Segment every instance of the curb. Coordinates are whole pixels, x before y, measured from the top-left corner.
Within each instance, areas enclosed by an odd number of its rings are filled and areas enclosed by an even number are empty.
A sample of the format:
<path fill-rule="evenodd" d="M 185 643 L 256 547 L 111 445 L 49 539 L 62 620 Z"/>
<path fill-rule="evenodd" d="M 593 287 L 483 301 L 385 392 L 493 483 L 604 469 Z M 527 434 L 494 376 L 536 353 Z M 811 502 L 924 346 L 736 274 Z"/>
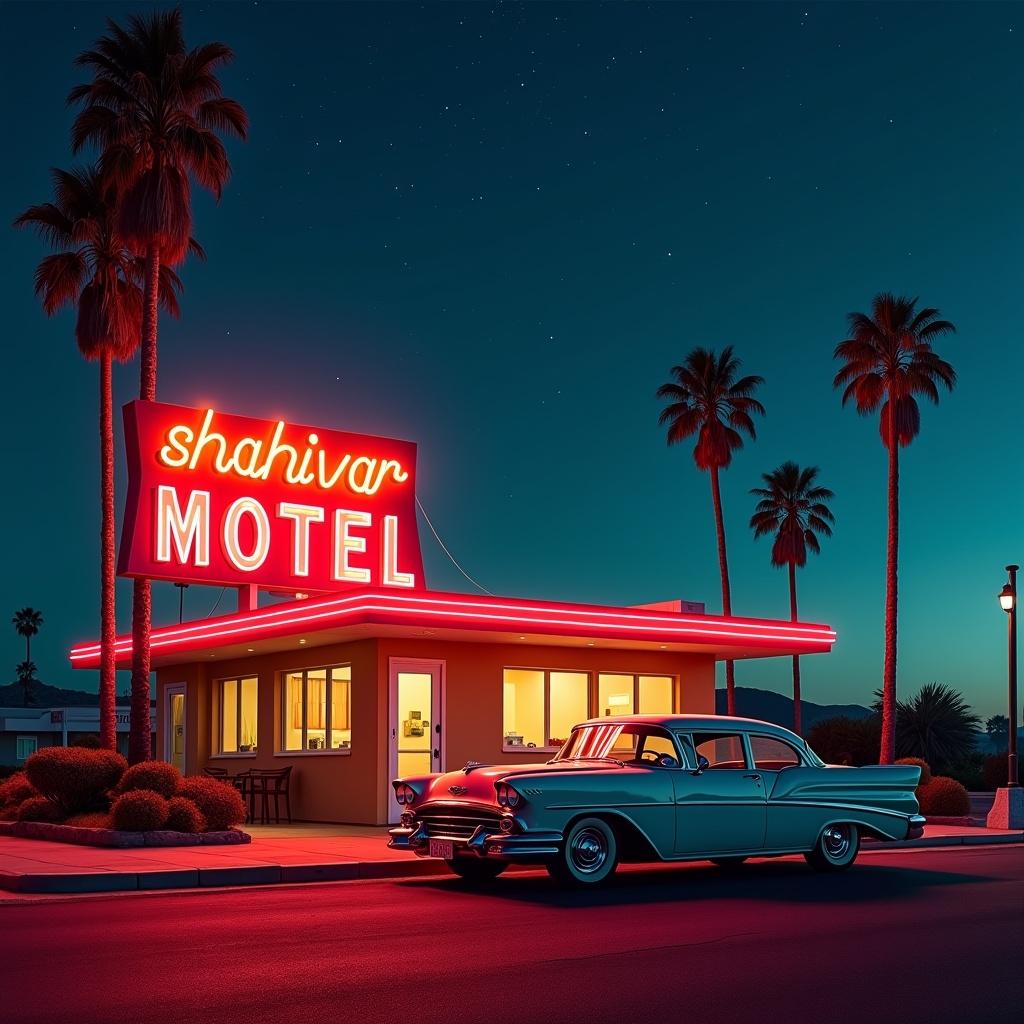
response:
<path fill-rule="evenodd" d="M 0 871 L 0 889 L 21 894 L 73 894 L 285 884 L 404 878 L 448 874 L 448 868 L 441 862 L 427 858 L 407 861 L 391 860 L 227 867 L 126 872 L 38 873 L 19 873 Z M 861 852 L 880 853 L 895 849 L 914 849 L 1015 844 L 1024 842 L 1024 831 L 994 835 L 957 835 L 888 842 L 865 840 Z"/>

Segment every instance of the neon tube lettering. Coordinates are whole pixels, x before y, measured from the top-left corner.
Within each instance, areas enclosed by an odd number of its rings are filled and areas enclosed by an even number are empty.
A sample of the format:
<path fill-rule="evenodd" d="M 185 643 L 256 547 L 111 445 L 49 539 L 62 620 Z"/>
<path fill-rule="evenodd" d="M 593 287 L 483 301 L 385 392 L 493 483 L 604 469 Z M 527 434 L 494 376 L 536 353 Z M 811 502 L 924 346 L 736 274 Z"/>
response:
<path fill-rule="evenodd" d="M 311 523 L 323 523 L 325 519 L 325 511 L 322 507 L 312 506 L 288 502 L 282 502 L 277 505 L 277 516 L 283 518 L 292 520 L 292 574 L 298 576 L 309 576 L 309 540 Z"/>
<path fill-rule="evenodd" d="M 156 494 L 156 561 L 166 563 L 172 562 L 172 545 L 180 564 L 190 563 L 196 566 L 209 566 L 210 509 L 210 495 L 208 491 L 195 490 L 191 491 L 183 514 L 179 504 L 176 490 L 173 486 L 159 485 Z"/>
<path fill-rule="evenodd" d="M 266 559 L 269 552 L 270 524 L 266 511 L 254 498 L 242 497 L 231 503 L 224 516 L 222 531 L 222 538 L 224 553 L 230 563 L 240 571 L 251 572 L 260 568 Z M 239 537 L 241 522 L 244 515 L 251 515 L 254 531 L 254 541 L 253 550 L 247 554 L 242 550 Z"/>
<path fill-rule="evenodd" d="M 350 566 L 349 561 L 350 552 L 365 553 L 367 546 L 366 537 L 351 536 L 349 532 L 351 527 L 368 527 L 372 525 L 372 517 L 370 513 L 341 509 L 336 509 L 335 514 L 334 545 L 334 562 L 332 578 L 337 581 L 368 583 L 372 580 L 369 568 Z"/>

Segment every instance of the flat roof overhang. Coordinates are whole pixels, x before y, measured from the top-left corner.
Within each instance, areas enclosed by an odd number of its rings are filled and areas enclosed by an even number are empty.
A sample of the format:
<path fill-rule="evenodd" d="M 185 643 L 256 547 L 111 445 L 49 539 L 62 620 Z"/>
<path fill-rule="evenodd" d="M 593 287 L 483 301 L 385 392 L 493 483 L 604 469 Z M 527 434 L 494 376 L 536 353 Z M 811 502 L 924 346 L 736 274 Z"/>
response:
<path fill-rule="evenodd" d="M 215 657 L 235 658 L 295 649 L 301 640 L 305 649 L 369 638 L 393 637 L 486 643 L 571 646 L 713 654 L 719 660 L 829 652 L 836 639 L 835 631 L 824 625 L 783 620 L 756 619 L 451 593 L 368 588 L 335 595 L 297 600 L 259 609 L 152 629 L 150 647 L 154 668 Z M 93 642 L 75 646 L 69 655 L 73 668 L 99 668 L 100 644 Z M 127 634 L 116 639 L 115 650 L 118 667 L 130 667 L 132 642 Z"/>

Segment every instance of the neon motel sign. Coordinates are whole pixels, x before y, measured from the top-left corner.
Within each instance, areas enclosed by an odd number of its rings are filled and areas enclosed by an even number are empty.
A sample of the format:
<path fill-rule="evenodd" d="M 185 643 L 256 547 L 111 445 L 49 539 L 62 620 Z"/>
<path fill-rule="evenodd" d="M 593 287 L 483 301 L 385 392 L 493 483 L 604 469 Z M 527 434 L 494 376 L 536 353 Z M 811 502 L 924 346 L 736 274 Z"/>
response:
<path fill-rule="evenodd" d="M 336 592 L 356 585 L 417 589 L 424 587 L 415 513 L 415 443 L 136 400 L 123 408 L 129 480 L 118 567 L 121 575 L 312 593 Z"/>

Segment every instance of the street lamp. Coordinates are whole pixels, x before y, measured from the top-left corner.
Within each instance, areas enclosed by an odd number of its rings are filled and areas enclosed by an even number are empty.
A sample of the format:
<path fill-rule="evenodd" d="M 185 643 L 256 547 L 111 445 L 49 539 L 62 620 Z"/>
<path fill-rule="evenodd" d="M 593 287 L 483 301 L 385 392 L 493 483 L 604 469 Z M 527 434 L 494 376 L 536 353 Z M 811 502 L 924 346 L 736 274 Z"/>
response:
<path fill-rule="evenodd" d="M 1007 613 L 1008 625 L 1008 685 L 1009 725 L 1006 787 L 998 790 L 995 801 L 987 819 L 988 828 L 1021 828 L 1024 823 L 1024 792 L 1019 788 L 1017 760 L 1017 682 L 1016 575 L 1019 569 L 1019 565 L 1007 565 L 1008 580 L 998 595 L 1000 606 Z"/>

